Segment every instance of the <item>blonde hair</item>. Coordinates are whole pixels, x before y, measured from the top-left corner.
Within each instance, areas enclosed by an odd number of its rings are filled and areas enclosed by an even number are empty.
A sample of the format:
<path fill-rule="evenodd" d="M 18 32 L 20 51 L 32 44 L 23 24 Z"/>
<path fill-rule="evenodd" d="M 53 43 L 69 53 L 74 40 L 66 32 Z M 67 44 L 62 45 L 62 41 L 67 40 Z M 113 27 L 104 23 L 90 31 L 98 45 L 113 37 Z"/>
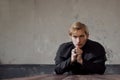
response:
<path fill-rule="evenodd" d="M 86 25 L 80 22 L 74 22 L 71 26 L 69 30 L 69 35 L 71 36 L 73 32 L 77 31 L 78 30 L 84 30 L 86 35 L 89 35 L 89 32 Z"/>

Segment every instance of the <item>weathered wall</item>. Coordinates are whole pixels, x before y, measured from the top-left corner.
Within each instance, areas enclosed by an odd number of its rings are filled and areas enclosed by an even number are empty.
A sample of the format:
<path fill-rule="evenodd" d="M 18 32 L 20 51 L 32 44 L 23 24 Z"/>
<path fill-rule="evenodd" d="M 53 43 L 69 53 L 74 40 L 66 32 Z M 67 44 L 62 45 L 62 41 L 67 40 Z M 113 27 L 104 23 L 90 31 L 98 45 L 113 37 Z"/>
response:
<path fill-rule="evenodd" d="M 70 40 L 67 33 L 68 31 L 69 25 L 75 21 L 80 21 L 84 23 L 88 26 L 90 33 L 90 39 L 93 39 L 103 44 L 106 50 L 108 59 L 107 63 L 114 64 L 120 64 L 120 53 L 119 55 L 120 49 L 120 42 L 119 44 L 120 39 L 119 34 L 120 36 L 120 0 L 0 0 L 0 62 L 3 64 L 52 64 L 54 63 L 54 59 L 58 46 L 62 43 Z"/>

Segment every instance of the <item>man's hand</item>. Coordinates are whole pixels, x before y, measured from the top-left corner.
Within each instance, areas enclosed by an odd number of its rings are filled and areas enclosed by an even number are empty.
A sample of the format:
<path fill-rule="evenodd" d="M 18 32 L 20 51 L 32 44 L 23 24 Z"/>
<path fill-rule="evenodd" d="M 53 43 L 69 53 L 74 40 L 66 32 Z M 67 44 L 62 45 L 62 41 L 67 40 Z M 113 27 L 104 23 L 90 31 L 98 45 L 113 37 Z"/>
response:
<path fill-rule="evenodd" d="M 76 51 L 75 49 L 72 49 L 72 50 L 71 54 L 72 52 L 71 57 L 71 62 L 75 62 L 77 60 L 77 56 Z"/>
<path fill-rule="evenodd" d="M 77 55 L 77 62 L 81 64 L 83 63 L 82 55 Z"/>
<path fill-rule="evenodd" d="M 77 62 L 82 64 L 83 63 L 82 56 L 83 51 L 77 47 L 73 49 L 71 53 L 72 53 L 71 56 L 71 62 L 77 61 Z"/>

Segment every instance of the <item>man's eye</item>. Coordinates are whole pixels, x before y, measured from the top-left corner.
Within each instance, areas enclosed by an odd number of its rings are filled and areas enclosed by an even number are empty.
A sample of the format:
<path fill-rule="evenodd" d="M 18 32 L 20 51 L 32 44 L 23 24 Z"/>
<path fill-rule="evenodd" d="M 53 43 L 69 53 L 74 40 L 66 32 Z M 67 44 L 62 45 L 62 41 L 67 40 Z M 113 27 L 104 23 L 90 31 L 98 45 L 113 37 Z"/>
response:
<path fill-rule="evenodd" d="M 77 36 L 72 36 L 75 38 L 77 38 Z"/>

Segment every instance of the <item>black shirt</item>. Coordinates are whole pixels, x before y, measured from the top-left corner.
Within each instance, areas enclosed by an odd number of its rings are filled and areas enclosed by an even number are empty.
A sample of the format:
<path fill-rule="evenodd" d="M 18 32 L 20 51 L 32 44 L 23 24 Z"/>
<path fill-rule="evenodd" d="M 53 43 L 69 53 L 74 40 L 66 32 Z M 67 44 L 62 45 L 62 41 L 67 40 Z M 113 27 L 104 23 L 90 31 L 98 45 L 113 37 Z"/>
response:
<path fill-rule="evenodd" d="M 66 72 L 70 73 L 71 74 L 103 74 L 105 70 L 106 69 L 105 64 L 106 59 L 105 50 L 102 45 L 97 42 L 93 41 L 88 39 L 86 43 L 82 48 L 83 52 L 82 56 L 83 62 L 83 64 L 81 64 L 77 62 L 75 62 L 71 63 L 71 51 L 74 47 L 75 48 L 72 42 L 69 42 L 61 44 L 57 52 L 55 59 L 55 63 L 56 65 L 55 70 L 56 74 L 62 74 Z"/>

